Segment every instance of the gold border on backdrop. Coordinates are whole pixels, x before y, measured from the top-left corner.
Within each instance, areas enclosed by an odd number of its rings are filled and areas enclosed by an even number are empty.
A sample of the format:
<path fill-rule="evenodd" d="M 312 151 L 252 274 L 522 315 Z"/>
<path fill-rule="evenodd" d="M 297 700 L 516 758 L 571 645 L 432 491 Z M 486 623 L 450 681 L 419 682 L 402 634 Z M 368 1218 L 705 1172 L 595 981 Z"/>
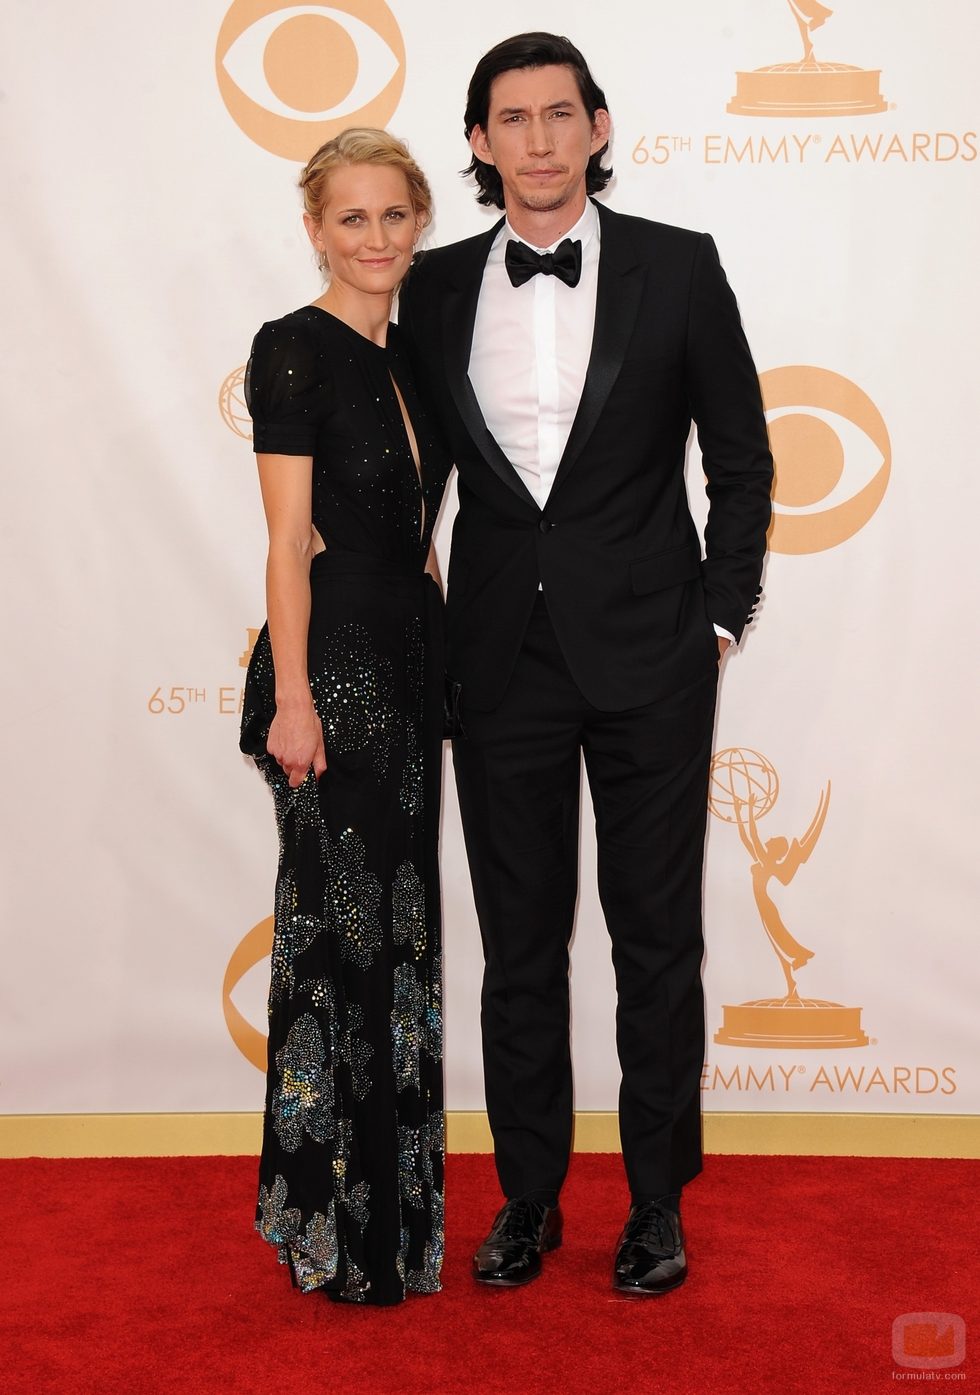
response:
<path fill-rule="evenodd" d="M 765 1113 L 712 1112 L 704 1115 L 704 1146 L 708 1154 L 934 1157 L 980 1158 L 980 1116 L 960 1115 Z M 257 1113 L 191 1114 L 0 1115 L 0 1158 L 57 1157 L 259 1155 L 262 1116 Z M 485 1112 L 450 1111 L 447 1116 L 447 1146 L 451 1153 L 489 1153 L 492 1144 Z M 580 1152 L 619 1151 L 618 1116 L 605 1112 L 578 1112 L 575 1124 L 575 1149 Z"/>

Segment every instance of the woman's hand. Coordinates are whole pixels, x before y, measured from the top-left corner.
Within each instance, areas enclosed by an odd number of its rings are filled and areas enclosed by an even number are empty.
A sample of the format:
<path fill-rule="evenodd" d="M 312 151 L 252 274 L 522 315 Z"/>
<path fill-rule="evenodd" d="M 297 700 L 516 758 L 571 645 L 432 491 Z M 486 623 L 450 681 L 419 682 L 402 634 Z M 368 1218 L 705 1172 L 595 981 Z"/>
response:
<path fill-rule="evenodd" d="M 311 767 L 317 781 L 327 768 L 322 725 L 313 703 L 310 701 L 297 708 L 278 706 L 269 731 L 266 750 L 279 764 L 287 776 L 290 788 L 297 788 L 306 777 Z"/>

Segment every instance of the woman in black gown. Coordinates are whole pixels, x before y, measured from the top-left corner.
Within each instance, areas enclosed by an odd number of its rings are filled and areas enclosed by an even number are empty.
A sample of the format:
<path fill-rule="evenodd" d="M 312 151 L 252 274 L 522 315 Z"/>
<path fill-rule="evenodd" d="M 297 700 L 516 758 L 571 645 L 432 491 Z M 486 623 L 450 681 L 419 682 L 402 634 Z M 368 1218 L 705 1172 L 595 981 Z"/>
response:
<path fill-rule="evenodd" d="M 383 131 L 349 130 L 317 151 L 302 174 L 307 230 L 330 281 L 320 299 L 258 330 L 245 381 L 270 540 L 267 570 L 268 621 L 255 646 L 246 681 L 241 749 L 254 758 L 273 791 L 280 846 L 269 1011 L 268 1083 L 256 1226 L 303 1290 L 323 1289 L 334 1299 L 384 1305 L 438 1290 L 443 1248 L 443 1128 L 441 1057 L 440 916 L 437 861 L 443 699 L 441 590 L 431 537 L 449 466 L 427 421 L 388 313 L 430 211 L 429 186 L 404 147 Z"/>

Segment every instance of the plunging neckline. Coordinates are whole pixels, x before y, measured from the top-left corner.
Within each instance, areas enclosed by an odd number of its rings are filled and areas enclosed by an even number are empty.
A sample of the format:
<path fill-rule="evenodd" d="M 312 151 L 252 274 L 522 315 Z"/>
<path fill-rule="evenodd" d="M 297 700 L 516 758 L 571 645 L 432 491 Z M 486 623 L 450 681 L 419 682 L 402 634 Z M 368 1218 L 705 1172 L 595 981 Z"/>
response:
<path fill-rule="evenodd" d="M 402 391 L 389 365 L 388 374 L 395 396 L 401 417 L 404 431 L 417 480 L 420 499 L 420 525 L 419 540 L 424 539 L 426 523 L 426 512 L 421 456 L 416 433 Z"/>
<path fill-rule="evenodd" d="M 422 459 L 417 436 L 403 392 L 390 365 L 386 364 L 387 376 L 394 394 L 405 439 L 414 470 L 420 499 L 420 518 L 419 541 L 425 536 L 426 514 Z M 388 341 L 383 346 L 365 335 L 339 316 L 319 305 L 311 302 L 308 307 L 324 315 L 356 337 L 360 342 L 387 356 L 389 349 Z M 393 322 L 389 322 L 389 331 L 394 327 Z"/>

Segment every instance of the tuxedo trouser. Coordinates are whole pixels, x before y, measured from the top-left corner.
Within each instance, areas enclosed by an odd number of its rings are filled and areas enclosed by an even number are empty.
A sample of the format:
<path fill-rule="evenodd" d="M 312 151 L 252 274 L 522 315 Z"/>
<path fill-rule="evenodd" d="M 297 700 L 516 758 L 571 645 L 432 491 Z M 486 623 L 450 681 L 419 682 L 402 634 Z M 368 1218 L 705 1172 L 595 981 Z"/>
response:
<path fill-rule="evenodd" d="M 578 880 L 580 763 L 583 752 L 596 820 L 599 895 L 611 943 L 617 990 L 616 1036 L 622 1076 L 619 1103 L 620 1132 L 627 1177 L 634 1199 L 675 1193 L 701 1169 L 700 1081 L 704 1052 L 701 897 L 708 775 L 718 672 L 649 706 L 604 713 L 587 702 L 572 679 L 558 645 L 543 596 L 538 596 L 506 696 L 493 712 L 476 711 L 461 697 L 465 736 L 453 742 L 454 768 L 485 959 L 482 1017 L 486 1097 L 500 1186 L 507 1197 L 558 1192 L 566 1175 L 571 1144 L 573 1100 L 569 1032 L 569 956 Z"/>

